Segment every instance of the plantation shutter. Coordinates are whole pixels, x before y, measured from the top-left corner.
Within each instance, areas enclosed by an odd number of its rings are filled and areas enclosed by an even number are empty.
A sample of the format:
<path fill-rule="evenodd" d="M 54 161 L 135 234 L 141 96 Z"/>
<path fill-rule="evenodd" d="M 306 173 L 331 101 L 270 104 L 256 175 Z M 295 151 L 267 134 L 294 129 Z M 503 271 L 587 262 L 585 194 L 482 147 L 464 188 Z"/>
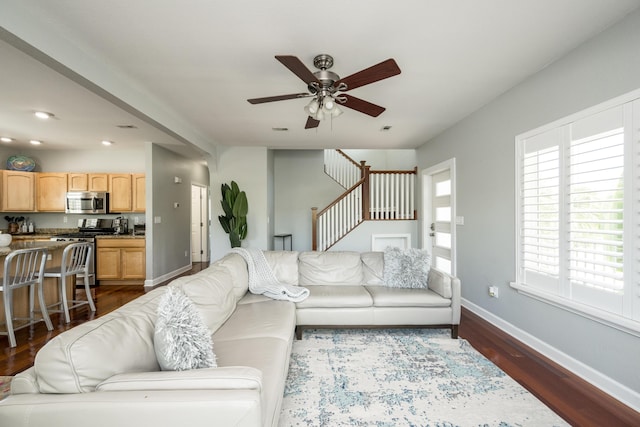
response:
<path fill-rule="evenodd" d="M 590 116 L 570 124 L 570 138 L 567 150 L 567 187 L 568 252 L 567 269 L 569 290 L 571 299 L 615 313 L 623 314 L 622 299 L 624 288 L 623 264 L 624 242 L 624 116 L 623 105 Z"/>
<path fill-rule="evenodd" d="M 527 284 L 554 293 L 560 293 L 560 283 L 559 279 L 560 267 L 560 153 L 561 128 L 552 130 L 529 138 L 523 142 L 521 163 L 521 207 L 521 249 L 521 276 Z"/>

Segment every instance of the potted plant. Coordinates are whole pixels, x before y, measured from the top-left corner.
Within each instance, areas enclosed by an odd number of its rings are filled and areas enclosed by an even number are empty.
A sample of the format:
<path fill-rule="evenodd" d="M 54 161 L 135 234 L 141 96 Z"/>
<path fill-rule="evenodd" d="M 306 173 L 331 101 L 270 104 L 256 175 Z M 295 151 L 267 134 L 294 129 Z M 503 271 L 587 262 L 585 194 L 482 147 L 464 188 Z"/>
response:
<path fill-rule="evenodd" d="M 218 217 L 221 225 L 225 232 L 229 234 L 229 238 L 232 248 L 241 246 L 241 241 L 246 238 L 247 232 L 247 220 L 246 216 L 248 212 L 248 203 L 246 193 L 240 190 L 236 182 L 232 180 L 231 185 L 224 183 L 221 187 L 222 198 L 221 203 L 223 210 L 225 214 Z"/>

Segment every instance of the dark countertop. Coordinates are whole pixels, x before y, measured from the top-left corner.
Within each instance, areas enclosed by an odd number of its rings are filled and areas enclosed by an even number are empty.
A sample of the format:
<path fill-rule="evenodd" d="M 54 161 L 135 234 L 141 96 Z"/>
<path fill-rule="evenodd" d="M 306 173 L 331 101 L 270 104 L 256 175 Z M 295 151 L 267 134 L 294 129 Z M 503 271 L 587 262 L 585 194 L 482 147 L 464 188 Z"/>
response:
<path fill-rule="evenodd" d="M 50 251 L 61 249 L 74 242 L 48 241 L 39 241 L 35 240 L 29 241 L 20 240 L 16 241 L 15 240 L 7 247 L 0 247 L 0 257 L 4 257 L 10 253 L 14 251 L 23 249 L 44 248 L 48 249 Z"/>
<path fill-rule="evenodd" d="M 102 235 L 96 236 L 96 239 L 145 239 L 144 235 L 121 234 L 120 234 L 118 235 Z"/>

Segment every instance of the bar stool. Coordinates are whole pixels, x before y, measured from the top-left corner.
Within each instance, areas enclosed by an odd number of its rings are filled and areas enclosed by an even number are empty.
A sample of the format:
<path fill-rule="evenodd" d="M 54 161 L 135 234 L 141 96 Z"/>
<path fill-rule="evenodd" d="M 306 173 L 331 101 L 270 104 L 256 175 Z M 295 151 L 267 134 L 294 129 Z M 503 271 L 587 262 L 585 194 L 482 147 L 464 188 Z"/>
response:
<path fill-rule="evenodd" d="M 48 330 L 52 331 L 53 327 L 47 311 L 43 290 L 43 274 L 47 257 L 47 250 L 43 248 L 16 250 L 7 255 L 4 262 L 3 280 L 0 289 L 3 295 L 7 332 L 0 332 L 1 335 L 8 335 L 11 348 L 16 346 L 15 331 L 44 320 Z M 19 318 L 13 316 L 13 292 L 17 289 L 29 286 L 29 318 Z M 38 295 L 42 319 L 35 319 L 35 287 L 38 287 Z M 29 320 L 26 324 L 14 328 L 13 320 Z"/>
<path fill-rule="evenodd" d="M 81 306 L 88 304 L 94 313 L 96 309 L 91 294 L 89 276 L 90 276 L 89 269 L 92 253 L 92 244 L 88 242 L 80 242 L 68 245 L 63 252 L 61 266 L 59 267 L 49 268 L 44 271 L 44 278 L 57 278 L 59 290 L 60 298 L 59 302 L 48 306 L 47 309 L 54 307 L 61 306 L 61 309 L 48 310 L 53 313 L 64 313 L 66 323 L 70 323 L 70 319 L 69 310 Z M 75 277 L 80 274 L 84 279 L 85 289 L 87 300 L 78 300 L 74 299 L 67 301 L 66 285 L 68 277 Z M 69 302 L 73 304 L 70 307 Z"/>

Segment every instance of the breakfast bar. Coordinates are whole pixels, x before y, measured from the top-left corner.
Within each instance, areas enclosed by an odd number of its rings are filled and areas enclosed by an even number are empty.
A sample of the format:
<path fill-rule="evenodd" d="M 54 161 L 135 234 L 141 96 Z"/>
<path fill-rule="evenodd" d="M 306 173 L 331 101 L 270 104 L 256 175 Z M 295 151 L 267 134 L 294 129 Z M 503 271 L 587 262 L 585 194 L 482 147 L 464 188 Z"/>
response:
<path fill-rule="evenodd" d="M 14 240 L 8 247 L 0 247 L 0 274 L 4 274 L 4 262 L 7 255 L 14 251 L 23 249 L 44 248 L 48 249 L 48 255 L 46 267 L 52 267 L 61 266 L 62 255 L 65 247 L 74 242 L 47 241 L 37 240 Z M 29 305 L 28 288 L 22 288 L 14 291 L 13 298 L 13 309 L 15 317 L 28 317 Z M 48 306 L 59 301 L 55 278 L 45 278 L 43 284 L 45 301 Z M 0 315 L 1 329 L 6 331 L 4 306 L 0 303 Z M 70 300 L 73 292 L 74 281 L 70 281 L 67 285 L 67 295 Z M 36 297 L 36 310 L 39 310 L 39 305 Z"/>

